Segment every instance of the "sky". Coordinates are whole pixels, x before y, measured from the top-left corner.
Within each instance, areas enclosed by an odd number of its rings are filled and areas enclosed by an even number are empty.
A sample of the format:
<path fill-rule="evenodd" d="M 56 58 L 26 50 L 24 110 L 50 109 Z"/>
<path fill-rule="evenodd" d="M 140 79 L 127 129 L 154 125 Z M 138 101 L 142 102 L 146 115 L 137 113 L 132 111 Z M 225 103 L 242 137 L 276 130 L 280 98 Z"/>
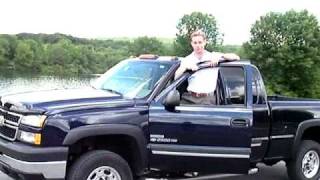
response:
<path fill-rule="evenodd" d="M 151 37 L 174 38 L 177 31 L 176 26 L 179 20 L 184 15 L 196 11 L 214 15 L 218 24 L 219 32 L 224 33 L 224 44 L 242 44 L 250 39 L 250 30 L 252 26 L 260 17 L 265 15 L 269 12 L 276 12 L 283 13 L 292 9 L 298 11 L 305 9 L 317 17 L 320 23 L 320 0 L 112 0 L 11 0 L 0 0 L 0 34 L 15 34 L 24 32 L 33 33 L 62 33 L 78 37 L 87 38 L 96 38 L 131 37 L 147 36 Z"/>

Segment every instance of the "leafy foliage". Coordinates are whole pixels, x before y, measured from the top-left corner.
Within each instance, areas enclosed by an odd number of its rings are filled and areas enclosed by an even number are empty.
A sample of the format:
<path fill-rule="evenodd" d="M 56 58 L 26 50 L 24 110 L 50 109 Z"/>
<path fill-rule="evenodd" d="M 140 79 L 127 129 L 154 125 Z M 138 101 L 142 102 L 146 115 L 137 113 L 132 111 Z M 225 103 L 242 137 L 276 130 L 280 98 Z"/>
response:
<path fill-rule="evenodd" d="M 176 55 L 181 56 L 185 56 L 191 53 L 192 52 L 192 48 L 190 44 L 190 37 L 191 33 L 197 30 L 202 30 L 207 36 L 207 48 L 209 51 L 213 51 L 213 49 L 217 46 L 222 44 L 222 40 L 220 39 L 220 35 L 218 31 L 217 24 L 215 19 L 212 15 L 206 14 L 204 14 L 200 12 L 194 12 L 189 15 L 184 15 L 179 21 L 177 27 L 178 32 L 176 36 L 176 39 L 174 45 Z"/>
<path fill-rule="evenodd" d="M 289 95 L 305 97 L 320 97 L 320 89 L 319 84 L 320 76 L 320 30 L 318 22 L 315 16 L 311 15 L 306 11 L 298 12 L 292 10 L 283 14 L 277 13 L 270 13 L 263 17 L 254 24 L 251 30 L 251 37 L 250 41 L 244 44 L 245 53 L 260 69 L 264 75 L 269 89 L 274 92 Z"/>
<path fill-rule="evenodd" d="M 0 35 L 0 73 L 4 74 L 17 73 L 31 73 L 53 75 L 73 75 L 98 73 L 102 73 L 120 61 L 134 55 L 138 55 L 143 53 L 168 54 L 172 52 L 168 45 L 165 46 L 161 41 L 156 38 L 140 37 L 132 41 L 128 40 L 124 41 L 118 40 L 116 41 L 111 39 L 105 40 L 91 40 L 79 38 L 61 34 L 39 34 L 21 33 L 23 34 L 11 35 Z"/>
<path fill-rule="evenodd" d="M 146 37 L 140 37 L 134 40 L 131 46 L 131 53 L 135 56 L 137 56 L 141 54 L 163 54 L 164 48 L 164 44 L 155 38 L 151 38 L 144 36 Z"/>

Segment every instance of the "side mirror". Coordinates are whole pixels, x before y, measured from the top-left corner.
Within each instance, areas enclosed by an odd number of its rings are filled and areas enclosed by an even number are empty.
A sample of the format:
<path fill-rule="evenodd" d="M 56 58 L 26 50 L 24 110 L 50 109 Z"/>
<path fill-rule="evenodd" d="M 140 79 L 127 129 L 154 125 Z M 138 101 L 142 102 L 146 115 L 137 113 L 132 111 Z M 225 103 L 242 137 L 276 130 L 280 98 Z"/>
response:
<path fill-rule="evenodd" d="M 167 95 L 163 102 L 163 105 L 168 108 L 174 108 L 175 106 L 179 106 L 180 104 L 180 94 L 178 90 L 174 89 L 175 90 L 171 90 Z"/>

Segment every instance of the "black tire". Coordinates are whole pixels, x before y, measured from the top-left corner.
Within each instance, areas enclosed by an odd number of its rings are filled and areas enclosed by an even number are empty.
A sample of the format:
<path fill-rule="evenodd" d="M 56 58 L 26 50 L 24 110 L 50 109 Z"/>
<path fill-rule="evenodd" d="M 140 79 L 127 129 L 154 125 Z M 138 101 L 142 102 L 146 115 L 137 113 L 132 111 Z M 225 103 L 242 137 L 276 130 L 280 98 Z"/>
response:
<path fill-rule="evenodd" d="M 287 162 L 287 168 L 289 179 L 294 180 L 318 180 L 320 177 L 320 166 L 314 170 L 316 171 L 317 170 L 316 174 L 311 177 L 307 177 L 304 175 L 302 166 L 303 160 L 306 154 L 312 152 L 317 154 L 319 160 L 320 154 L 320 144 L 312 140 L 303 140 L 299 146 L 295 156 L 291 160 Z"/>
<path fill-rule="evenodd" d="M 127 162 L 121 157 L 119 155 L 109 151 L 101 150 L 94 150 L 83 155 L 72 165 L 67 175 L 67 180 L 87 180 L 90 174 L 92 173 L 98 168 L 110 167 L 117 172 L 120 176 L 121 180 L 133 180 L 133 178 L 131 170 Z"/>

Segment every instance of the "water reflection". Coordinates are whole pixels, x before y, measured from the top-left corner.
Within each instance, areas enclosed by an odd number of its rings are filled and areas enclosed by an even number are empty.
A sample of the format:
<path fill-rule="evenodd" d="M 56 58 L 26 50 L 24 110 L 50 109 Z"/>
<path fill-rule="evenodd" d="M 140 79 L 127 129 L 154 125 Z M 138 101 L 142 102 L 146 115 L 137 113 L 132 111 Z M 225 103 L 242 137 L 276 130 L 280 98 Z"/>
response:
<path fill-rule="evenodd" d="M 98 77 L 92 76 L 69 77 L 46 76 L 12 76 L 8 77 L 0 76 L 0 95 L 2 95 L 22 92 L 33 91 L 47 90 L 58 89 L 79 88 L 88 86 L 90 85 L 90 81 L 91 81 Z"/>

